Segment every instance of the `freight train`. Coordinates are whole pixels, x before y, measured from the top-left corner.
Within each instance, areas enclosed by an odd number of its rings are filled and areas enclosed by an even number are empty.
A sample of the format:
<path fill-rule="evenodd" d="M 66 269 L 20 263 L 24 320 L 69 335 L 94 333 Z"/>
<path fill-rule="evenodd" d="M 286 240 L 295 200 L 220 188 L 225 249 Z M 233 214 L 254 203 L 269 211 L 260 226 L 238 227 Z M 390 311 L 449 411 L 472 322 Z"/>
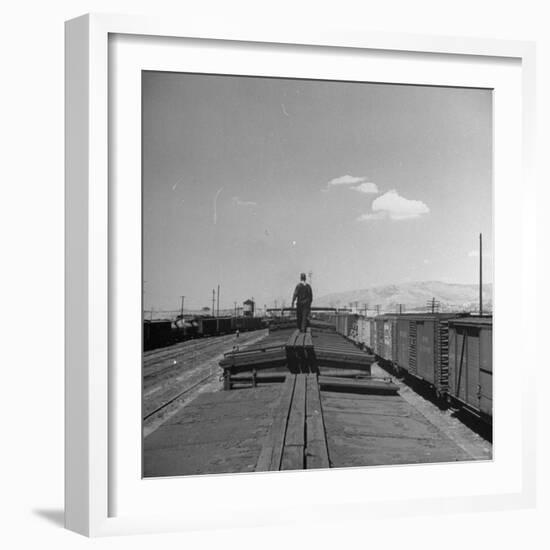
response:
<path fill-rule="evenodd" d="M 437 398 L 452 406 L 467 410 L 488 424 L 492 424 L 492 316 L 475 316 L 467 314 L 437 313 L 413 314 L 387 314 L 370 317 L 344 313 L 328 315 L 327 319 L 340 334 L 354 341 L 359 347 L 367 349 L 376 355 L 378 362 L 398 374 L 412 377 L 434 391 Z"/>
<path fill-rule="evenodd" d="M 266 325 L 262 317 L 234 317 L 197 317 L 189 319 L 178 318 L 175 322 L 168 319 L 148 320 L 143 320 L 143 346 L 145 351 L 174 344 L 188 339 L 222 335 L 263 329 Z"/>

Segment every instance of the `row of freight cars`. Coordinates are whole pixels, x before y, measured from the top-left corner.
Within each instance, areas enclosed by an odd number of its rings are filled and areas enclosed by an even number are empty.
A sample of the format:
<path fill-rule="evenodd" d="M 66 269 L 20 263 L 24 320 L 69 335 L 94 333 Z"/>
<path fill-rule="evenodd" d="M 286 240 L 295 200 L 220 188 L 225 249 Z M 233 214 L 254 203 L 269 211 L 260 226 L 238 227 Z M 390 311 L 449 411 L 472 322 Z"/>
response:
<path fill-rule="evenodd" d="M 198 317 L 191 319 L 179 319 L 172 321 L 167 319 L 161 320 L 143 320 L 143 345 L 145 351 L 174 344 L 188 339 L 222 335 L 261 329 L 266 327 L 263 319 L 259 317 L 235 316 L 231 317 Z"/>
<path fill-rule="evenodd" d="M 487 423 L 492 423 L 492 317 L 451 314 L 434 313 L 430 314 L 387 314 L 370 318 L 352 314 L 330 314 L 329 319 L 338 332 L 373 352 L 380 362 L 400 373 L 405 373 L 420 380 L 434 389 L 438 397 L 445 399 L 450 404 L 468 409 Z"/>

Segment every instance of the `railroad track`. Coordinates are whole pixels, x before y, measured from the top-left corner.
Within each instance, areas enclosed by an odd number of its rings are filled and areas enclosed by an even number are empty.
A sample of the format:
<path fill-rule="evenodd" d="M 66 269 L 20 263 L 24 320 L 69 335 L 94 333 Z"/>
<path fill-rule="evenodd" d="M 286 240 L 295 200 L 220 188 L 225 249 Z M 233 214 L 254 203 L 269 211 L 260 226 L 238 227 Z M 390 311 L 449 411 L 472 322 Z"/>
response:
<path fill-rule="evenodd" d="M 161 350 L 150 351 L 143 354 L 143 361 L 144 369 L 153 366 L 159 362 L 171 359 L 186 352 L 201 349 L 212 345 L 214 339 L 222 342 L 226 342 L 232 338 L 235 338 L 235 335 L 225 335 L 223 336 L 216 336 L 204 337 L 199 339 L 187 340 Z"/>
<path fill-rule="evenodd" d="M 176 349 L 159 353 L 144 355 L 143 364 L 143 373 L 144 381 L 148 381 L 164 374 L 172 371 L 181 367 L 183 363 L 191 359 L 195 362 L 204 359 L 205 352 L 210 355 L 219 353 L 220 349 L 227 350 L 229 345 L 237 343 L 244 345 L 251 340 L 263 334 L 263 331 L 259 334 L 255 331 L 242 336 L 238 339 L 233 335 L 229 335 L 205 338 L 198 342 L 187 342 L 178 344 Z"/>
<path fill-rule="evenodd" d="M 216 373 L 212 373 L 197 381 L 190 386 L 181 391 L 159 406 L 144 416 L 142 420 L 146 421 L 155 415 L 159 413 L 168 407 L 173 403 L 194 389 L 219 375 Z"/>
<path fill-rule="evenodd" d="M 160 365 L 150 366 L 148 370 L 143 373 L 144 388 L 155 383 L 160 379 L 167 374 L 175 376 L 181 371 L 182 367 L 189 366 L 189 362 L 192 364 L 191 369 L 198 362 L 214 357 L 220 353 L 220 349 L 217 345 L 214 349 L 207 347 L 195 348 L 191 350 L 182 350 L 176 355 L 169 359 L 165 359 Z"/>
<path fill-rule="evenodd" d="M 173 349 L 167 352 L 148 354 L 150 364 L 144 368 L 143 379 L 143 412 L 144 434 L 146 436 L 153 431 L 185 403 L 189 401 L 200 388 L 209 384 L 219 378 L 220 373 L 218 364 L 224 352 L 235 339 L 235 335 L 228 335 L 219 337 L 212 337 L 192 345 L 179 345 L 177 349 Z M 239 338 L 240 345 L 251 344 L 264 337 L 265 331 L 252 331 Z"/>

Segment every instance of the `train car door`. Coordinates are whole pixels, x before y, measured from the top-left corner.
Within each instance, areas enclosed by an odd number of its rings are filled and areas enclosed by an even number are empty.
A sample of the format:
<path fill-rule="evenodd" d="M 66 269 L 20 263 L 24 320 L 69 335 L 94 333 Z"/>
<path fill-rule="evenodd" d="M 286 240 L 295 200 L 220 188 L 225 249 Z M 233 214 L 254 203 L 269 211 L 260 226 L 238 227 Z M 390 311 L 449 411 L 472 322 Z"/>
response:
<path fill-rule="evenodd" d="M 435 321 L 426 319 L 422 321 L 417 322 L 417 376 L 430 383 L 435 385 L 435 357 L 434 353 L 435 349 L 434 333 L 435 327 Z"/>

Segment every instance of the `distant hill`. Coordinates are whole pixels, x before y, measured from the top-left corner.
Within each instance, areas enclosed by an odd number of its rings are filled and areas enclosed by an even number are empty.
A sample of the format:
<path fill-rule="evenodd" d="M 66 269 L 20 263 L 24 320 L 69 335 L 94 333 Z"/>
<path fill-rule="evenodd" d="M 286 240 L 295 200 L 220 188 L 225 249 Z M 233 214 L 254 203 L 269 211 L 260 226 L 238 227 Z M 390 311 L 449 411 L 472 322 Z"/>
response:
<path fill-rule="evenodd" d="M 350 303 L 359 302 L 359 309 L 366 303 L 371 310 L 380 305 L 381 312 L 395 312 L 402 303 L 404 312 L 421 311 L 426 311 L 426 304 L 433 298 L 440 303 L 440 311 L 472 311 L 478 309 L 479 299 L 479 286 L 474 284 L 452 284 L 436 281 L 427 281 L 423 282 L 415 282 L 375 286 L 369 288 L 329 294 L 314 299 L 313 306 L 338 307 L 349 307 Z M 492 311 L 492 284 L 484 284 L 483 289 L 483 302 L 485 311 Z"/>

